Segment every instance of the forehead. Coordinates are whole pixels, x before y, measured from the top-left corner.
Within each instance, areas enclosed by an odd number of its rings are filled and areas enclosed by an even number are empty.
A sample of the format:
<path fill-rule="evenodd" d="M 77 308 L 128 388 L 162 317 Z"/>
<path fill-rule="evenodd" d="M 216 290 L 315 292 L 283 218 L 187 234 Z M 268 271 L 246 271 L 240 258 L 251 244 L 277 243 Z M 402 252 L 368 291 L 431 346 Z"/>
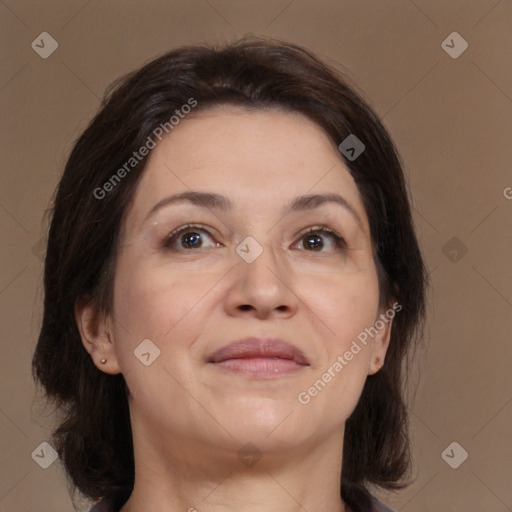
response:
<path fill-rule="evenodd" d="M 166 195 L 193 190 L 213 191 L 230 197 L 238 208 L 260 211 L 287 203 L 298 195 L 333 192 L 341 194 L 355 206 L 366 224 L 366 215 L 357 187 L 336 146 L 321 127 L 300 113 L 273 109 L 255 111 L 231 106 L 200 111 L 186 117 L 152 150 L 129 212 L 127 222 L 128 229 L 136 229 L 150 209 Z"/>

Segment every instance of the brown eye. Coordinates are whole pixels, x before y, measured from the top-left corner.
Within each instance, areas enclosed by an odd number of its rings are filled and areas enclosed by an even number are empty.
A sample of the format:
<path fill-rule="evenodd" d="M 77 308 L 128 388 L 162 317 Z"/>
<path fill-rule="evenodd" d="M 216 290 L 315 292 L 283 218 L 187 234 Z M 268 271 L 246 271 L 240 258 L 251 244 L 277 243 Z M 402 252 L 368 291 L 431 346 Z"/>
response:
<path fill-rule="evenodd" d="M 307 249 L 320 250 L 323 248 L 324 243 L 321 235 L 320 235 L 316 233 L 312 233 L 314 234 L 309 234 L 303 237 L 303 247 Z"/>
<path fill-rule="evenodd" d="M 344 249 L 347 247 L 344 239 L 332 230 L 324 226 L 311 229 L 301 236 L 302 248 L 309 251 L 320 252 L 327 252 L 322 250 L 330 245 L 332 250 L 336 251 Z M 329 238 L 331 241 L 326 243 Z"/>
<path fill-rule="evenodd" d="M 218 247 L 222 244 L 216 243 L 206 229 L 197 226 L 189 225 L 174 231 L 163 241 L 162 246 L 167 249 L 176 251 L 203 248 L 204 238 L 212 240 L 210 247 Z"/>

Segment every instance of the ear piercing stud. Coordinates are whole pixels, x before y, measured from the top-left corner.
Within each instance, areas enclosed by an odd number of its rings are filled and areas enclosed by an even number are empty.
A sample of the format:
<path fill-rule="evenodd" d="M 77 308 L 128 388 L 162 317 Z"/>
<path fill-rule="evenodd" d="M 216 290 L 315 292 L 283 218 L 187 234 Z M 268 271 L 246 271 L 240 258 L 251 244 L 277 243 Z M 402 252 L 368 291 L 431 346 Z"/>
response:
<path fill-rule="evenodd" d="M 102 358 L 101 360 L 101 364 L 105 364 L 107 360 L 105 359 L 107 358 Z"/>

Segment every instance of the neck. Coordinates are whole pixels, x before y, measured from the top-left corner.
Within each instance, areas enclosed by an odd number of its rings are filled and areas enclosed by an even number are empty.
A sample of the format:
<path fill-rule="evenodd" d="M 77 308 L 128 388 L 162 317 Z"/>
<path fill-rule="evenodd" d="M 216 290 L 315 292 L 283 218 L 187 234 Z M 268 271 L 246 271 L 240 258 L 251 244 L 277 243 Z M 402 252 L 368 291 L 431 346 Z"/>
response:
<path fill-rule="evenodd" d="M 318 512 L 349 512 L 340 495 L 341 462 L 343 441 L 343 432 L 336 432 L 319 446 L 311 447 L 304 446 L 282 453 L 262 451 L 258 460 L 238 456 L 235 450 L 229 453 L 211 447 L 191 448 L 184 446 L 169 446 L 169 439 L 160 445 L 148 436 L 139 437 L 143 442 L 137 442 L 134 435 L 135 465 L 135 485 L 131 496 L 121 512 L 217 512 L 259 512 L 273 510 L 284 512 L 303 512 L 307 510 Z"/>

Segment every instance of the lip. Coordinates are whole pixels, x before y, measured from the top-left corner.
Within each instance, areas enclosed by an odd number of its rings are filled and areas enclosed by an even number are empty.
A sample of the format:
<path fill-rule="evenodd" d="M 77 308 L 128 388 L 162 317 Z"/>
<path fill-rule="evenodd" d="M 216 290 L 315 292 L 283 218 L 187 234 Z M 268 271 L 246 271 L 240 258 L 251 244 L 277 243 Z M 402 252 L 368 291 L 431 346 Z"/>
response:
<path fill-rule="evenodd" d="M 257 375 L 276 375 L 295 372 L 310 365 L 302 351 L 290 343 L 278 338 L 262 338 L 250 337 L 241 340 L 237 340 L 215 351 L 207 357 L 207 363 L 211 363 L 222 369 L 233 372 Z"/>

